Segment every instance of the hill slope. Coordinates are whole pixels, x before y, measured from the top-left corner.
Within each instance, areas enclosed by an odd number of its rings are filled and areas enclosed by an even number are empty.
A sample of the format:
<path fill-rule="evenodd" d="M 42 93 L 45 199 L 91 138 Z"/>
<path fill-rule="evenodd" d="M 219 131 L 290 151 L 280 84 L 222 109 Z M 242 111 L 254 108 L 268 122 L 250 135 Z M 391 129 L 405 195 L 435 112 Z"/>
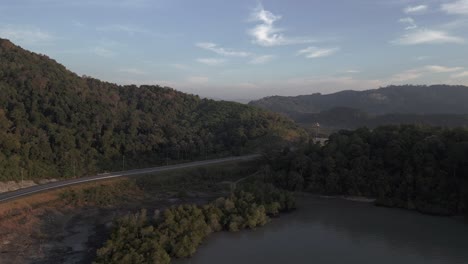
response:
<path fill-rule="evenodd" d="M 385 88 L 363 91 L 344 91 L 336 93 L 324 95 L 320 94 L 304 95 L 292 97 L 273 96 L 250 102 L 250 105 L 254 105 L 277 112 L 286 113 L 316 113 L 338 107 L 346 107 L 358 109 L 371 114 L 403 113 L 420 114 L 468 114 L 468 87 L 464 86 L 435 85 L 429 86 L 409 86 L 390 86 Z"/>
<path fill-rule="evenodd" d="M 335 130 L 340 129 L 354 129 L 362 127 L 374 128 L 379 126 L 386 125 L 413 124 L 427 125 L 431 126 L 452 127 L 468 126 L 468 115 L 454 114 L 400 114 L 400 113 L 376 115 L 372 115 L 357 109 L 342 107 L 337 107 L 335 108 L 317 113 L 290 113 L 290 116 L 300 124 L 314 124 L 318 123 L 322 126 Z"/>
<path fill-rule="evenodd" d="M 291 121 L 278 115 L 237 103 L 213 101 L 182 93 L 169 88 L 157 86 L 122 86 L 93 79 L 80 77 L 48 57 L 30 52 L 16 46 L 7 40 L 0 39 L 0 180 L 26 178 L 71 177 L 107 170 L 126 169 L 158 164 L 169 159 L 179 160 L 194 158 L 198 156 L 213 156 L 230 153 L 239 153 L 272 137 L 290 140 L 298 139 L 303 132 Z"/>

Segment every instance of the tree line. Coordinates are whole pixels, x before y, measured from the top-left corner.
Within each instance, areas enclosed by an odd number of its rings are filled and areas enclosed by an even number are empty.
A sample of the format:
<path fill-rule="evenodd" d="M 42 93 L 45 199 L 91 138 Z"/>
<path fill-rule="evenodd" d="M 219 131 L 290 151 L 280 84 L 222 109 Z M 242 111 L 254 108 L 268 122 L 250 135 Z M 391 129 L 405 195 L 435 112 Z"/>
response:
<path fill-rule="evenodd" d="M 374 197 L 380 205 L 413 209 L 426 213 L 450 215 L 468 213 L 468 130 L 461 128 L 452 129 L 411 125 L 383 126 L 372 130 L 363 128 L 352 131 L 343 130 L 331 135 L 326 145 L 311 144 L 296 151 L 286 150 L 266 155 L 268 165 L 264 170 L 278 185 L 291 190 L 304 190 L 312 192 L 333 195 L 345 195 Z"/>

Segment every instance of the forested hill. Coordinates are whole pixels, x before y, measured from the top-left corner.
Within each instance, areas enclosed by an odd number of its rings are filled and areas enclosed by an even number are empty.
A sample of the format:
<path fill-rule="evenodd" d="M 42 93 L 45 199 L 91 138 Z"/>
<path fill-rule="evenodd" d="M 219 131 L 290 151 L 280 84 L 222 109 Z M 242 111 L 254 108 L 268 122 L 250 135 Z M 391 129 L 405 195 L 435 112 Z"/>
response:
<path fill-rule="evenodd" d="M 468 127 L 468 115 L 456 114 L 400 114 L 396 113 L 392 114 L 372 115 L 357 109 L 342 107 L 339 107 L 317 113 L 291 113 L 290 117 L 300 124 L 307 124 L 312 125 L 318 123 L 323 127 L 329 128 L 333 130 L 346 129 L 356 129 L 362 127 L 374 128 L 379 126 L 386 125 L 413 124 L 436 126 L 453 128 L 456 127 Z"/>
<path fill-rule="evenodd" d="M 294 113 L 317 113 L 339 107 L 345 107 L 357 109 L 373 115 L 390 114 L 398 113 L 401 114 L 468 114 L 468 87 L 464 86 L 435 85 L 429 86 L 417 86 L 408 85 L 404 86 L 390 86 L 385 88 L 363 91 L 344 91 L 336 93 L 323 95 L 319 94 L 304 95 L 292 97 L 273 96 L 250 102 L 249 104 L 273 111 L 287 114 Z"/>
<path fill-rule="evenodd" d="M 80 77 L 46 56 L 29 52 L 4 39 L 0 39 L 0 180 L 19 179 L 22 174 L 26 178 L 72 177 L 108 170 L 127 169 L 158 164 L 171 160 L 186 160 L 202 156 L 206 157 L 234 153 L 243 153 L 265 142 L 278 139 L 293 140 L 299 139 L 303 132 L 291 121 L 278 115 L 237 103 L 213 101 L 182 93 L 169 88 L 157 86 L 121 86 L 86 77 Z"/>

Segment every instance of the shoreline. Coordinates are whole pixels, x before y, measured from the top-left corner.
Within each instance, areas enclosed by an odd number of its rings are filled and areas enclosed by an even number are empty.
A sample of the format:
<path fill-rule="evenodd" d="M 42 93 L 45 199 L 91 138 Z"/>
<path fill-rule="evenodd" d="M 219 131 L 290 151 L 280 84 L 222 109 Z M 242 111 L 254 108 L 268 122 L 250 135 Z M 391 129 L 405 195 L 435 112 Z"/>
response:
<path fill-rule="evenodd" d="M 366 203 L 375 203 L 376 199 L 375 198 L 371 198 L 360 196 L 345 196 L 341 195 L 333 196 L 324 195 L 320 195 L 317 197 L 328 199 L 340 199 L 350 201 Z"/>
<path fill-rule="evenodd" d="M 375 203 L 377 199 L 361 196 L 356 196 L 336 195 L 326 195 L 316 194 L 304 192 L 298 192 L 295 194 L 303 197 L 307 196 L 325 199 L 338 199 L 356 202 L 367 203 Z"/>

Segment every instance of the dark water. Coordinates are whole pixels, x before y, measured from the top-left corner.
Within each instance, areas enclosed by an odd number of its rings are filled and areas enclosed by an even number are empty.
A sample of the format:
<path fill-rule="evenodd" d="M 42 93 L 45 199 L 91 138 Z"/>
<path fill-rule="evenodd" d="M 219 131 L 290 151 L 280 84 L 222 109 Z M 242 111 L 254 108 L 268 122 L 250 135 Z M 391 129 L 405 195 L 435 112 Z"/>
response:
<path fill-rule="evenodd" d="M 207 242 L 201 246 L 193 258 L 174 262 L 178 264 L 205 264 L 256 263 L 281 264 L 285 263 L 342 264 L 350 263 L 407 264 L 468 264 L 468 224 L 459 219 L 430 216 L 404 210 L 374 207 L 370 204 L 333 199 L 317 198 L 304 198 L 299 201 L 299 210 L 289 214 L 283 215 L 265 226 L 254 231 L 247 231 L 236 233 L 218 233 L 210 236 Z"/>

